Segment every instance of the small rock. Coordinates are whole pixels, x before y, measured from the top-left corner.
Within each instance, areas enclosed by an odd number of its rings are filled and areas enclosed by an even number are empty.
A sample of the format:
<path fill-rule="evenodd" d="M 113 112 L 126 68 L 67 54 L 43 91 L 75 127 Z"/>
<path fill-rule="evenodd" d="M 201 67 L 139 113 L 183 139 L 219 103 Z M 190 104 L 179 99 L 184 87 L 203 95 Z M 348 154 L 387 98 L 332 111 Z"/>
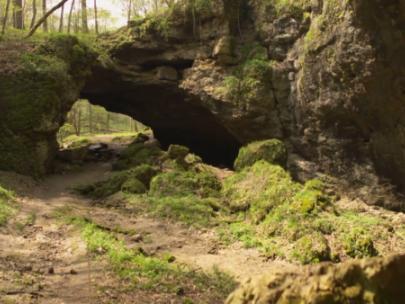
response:
<path fill-rule="evenodd" d="M 54 274 L 54 268 L 53 267 L 49 267 L 48 270 L 48 274 Z"/>
<path fill-rule="evenodd" d="M 176 261 L 176 260 L 175 256 L 171 256 L 167 258 L 167 262 L 170 263 L 172 263 Z"/>
<path fill-rule="evenodd" d="M 77 273 L 77 271 L 73 269 L 71 269 L 70 272 L 71 275 L 76 275 Z"/>
<path fill-rule="evenodd" d="M 143 236 L 140 234 L 136 234 L 132 237 L 132 241 L 136 242 L 140 242 L 143 241 Z"/>

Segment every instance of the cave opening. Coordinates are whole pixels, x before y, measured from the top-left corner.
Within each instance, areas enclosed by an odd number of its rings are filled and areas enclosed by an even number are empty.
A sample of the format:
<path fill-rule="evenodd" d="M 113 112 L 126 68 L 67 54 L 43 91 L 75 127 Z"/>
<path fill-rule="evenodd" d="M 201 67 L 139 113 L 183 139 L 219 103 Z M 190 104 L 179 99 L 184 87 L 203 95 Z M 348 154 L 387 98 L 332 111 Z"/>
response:
<path fill-rule="evenodd" d="M 57 141 L 61 149 L 78 147 L 82 145 L 100 143 L 114 142 L 119 140 L 129 144 L 138 132 L 142 132 L 153 138 L 158 140 L 163 150 L 167 150 L 172 143 L 188 147 L 191 152 L 201 157 L 204 162 L 220 167 L 232 168 L 240 147 L 240 143 L 224 128 L 216 121 L 211 113 L 204 109 L 187 109 L 185 114 L 177 113 L 180 117 L 173 118 L 173 112 L 169 120 L 167 119 L 158 124 L 153 120 L 145 119 L 145 110 L 141 111 L 143 119 L 152 122 L 155 127 L 151 128 L 138 120 L 137 111 L 129 107 L 115 107 L 114 103 L 101 105 L 90 102 L 86 99 L 79 99 L 72 107 L 66 117 L 66 121 L 57 134 Z M 167 111 L 166 107 L 159 106 L 155 107 L 163 112 Z"/>

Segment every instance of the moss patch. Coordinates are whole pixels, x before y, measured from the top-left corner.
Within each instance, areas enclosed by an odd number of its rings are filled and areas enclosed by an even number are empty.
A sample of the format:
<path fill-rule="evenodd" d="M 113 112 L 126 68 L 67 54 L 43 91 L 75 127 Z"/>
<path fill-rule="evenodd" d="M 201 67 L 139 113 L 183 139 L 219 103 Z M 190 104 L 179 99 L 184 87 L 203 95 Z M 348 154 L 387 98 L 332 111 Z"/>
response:
<path fill-rule="evenodd" d="M 90 220 L 83 218 L 66 215 L 61 215 L 67 223 L 71 224 L 80 229 L 83 238 L 87 244 L 88 251 L 96 255 L 102 255 L 109 263 L 113 271 L 129 286 L 133 289 L 151 290 L 155 293 L 160 293 L 177 296 L 181 293 L 180 297 L 193 299 L 195 296 L 198 301 L 202 299 L 210 303 L 223 301 L 229 292 L 230 292 L 237 286 L 230 276 L 215 269 L 211 272 L 203 272 L 194 270 L 182 265 L 178 265 L 170 262 L 168 258 L 162 257 L 146 256 L 142 251 L 128 248 L 124 242 L 119 240 L 114 233 L 104 230 L 95 224 Z"/>
<path fill-rule="evenodd" d="M 13 193 L 5 189 L 0 186 L 0 226 L 2 226 L 6 224 L 8 220 L 13 214 L 15 212 L 15 208 L 13 207 L 11 203 L 14 199 Z"/>
<path fill-rule="evenodd" d="M 260 160 L 264 160 L 270 163 L 275 164 L 282 166 L 285 166 L 287 161 L 287 150 L 284 144 L 280 140 L 274 139 L 269 140 L 261 141 L 254 142 L 240 149 L 238 156 L 235 161 L 234 165 L 235 169 L 239 171 L 247 166 L 251 166 L 255 163 Z"/>

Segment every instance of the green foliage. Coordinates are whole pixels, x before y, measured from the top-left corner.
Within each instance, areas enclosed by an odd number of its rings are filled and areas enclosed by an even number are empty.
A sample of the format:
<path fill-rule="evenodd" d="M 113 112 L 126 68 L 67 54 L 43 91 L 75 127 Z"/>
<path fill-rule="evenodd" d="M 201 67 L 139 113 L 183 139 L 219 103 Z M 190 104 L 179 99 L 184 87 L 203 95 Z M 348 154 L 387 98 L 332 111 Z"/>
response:
<path fill-rule="evenodd" d="M 222 85 L 217 89 L 217 93 L 225 96 L 229 100 L 244 109 L 245 109 L 252 103 L 256 102 L 271 89 L 271 82 L 272 62 L 268 60 L 267 51 L 265 48 L 256 43 L 251 45 L 246 45 L 241 49 L 242 62 L 239 66 L 235 68 L 232 74 L 224 78 Z"/>
<path fill-rule="evenodd" d="M 183 196 L 194 195 L 203 198 L 218 196 L 221 188 L 221 185 L 216 176 L 208 172 L 197 173 L 192 171 L 172 171 L 168 172 L 162 173 L 152 179 L 150 187 L 150 195 L 161 197 L 168 196 Z"/>
<path fill-rule="evenodd" d="M 287 161 L 287 151 L 285 145 L 280 140 L 274 139 L 269 140 L 261 141 L 254 142 L 240 149 L 238 156 L 235 161 L 234 165 L 235 169 L 239 171 L 248 166 L 252 166 L 256 162 L 260 160 L 264 160 L 272 164 L 280 165 L 281 166 L 285 166 Z"/>
<path fill-rule="evenodd" d="M 14 197 L 13 193 L 5 189 L 0 186 L 0 226 L 2 226 L 6 224 L 10 216 L 14 213 L 15 209 L 12 207 L 11 203 L 14 199 Z"/>

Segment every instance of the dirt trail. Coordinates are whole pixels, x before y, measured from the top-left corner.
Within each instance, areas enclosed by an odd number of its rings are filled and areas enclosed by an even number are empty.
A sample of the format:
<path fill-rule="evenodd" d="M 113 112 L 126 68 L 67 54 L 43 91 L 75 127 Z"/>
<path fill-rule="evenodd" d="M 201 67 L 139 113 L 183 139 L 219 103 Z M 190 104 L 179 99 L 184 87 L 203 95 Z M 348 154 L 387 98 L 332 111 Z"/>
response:
<path fill-rule="evenodd" d="M 176 257 L 177 261 L 189 264 L 193 267 L 211 271 L 214 266 L 233 275 L 238 279 L 242 279 L 246 274 L 253 275 L 275 267 L 288 267 L 286 263 L 266 262 L 255 249 L 243 249 L 237 245 L 225 248 L 219 246 L 213 231 L 209 230 L 200 231 L 167 221 L 143 216 L 132 216 L 113 209 L 94 206 L 91 201 L 72 193 L 71 188 L 76 185 L 93 182 L 106 178 L 110 170 L 109 163 L 88 164 L 79 172 L 50 176 L 21 200 L 21 208 L 17 216 L 6 230 L 0 231 L 0 303 L 88 304 L 93 303 L 109 303 L 103 297 L 108 297 L 108 290 L 100 292 L 100 281 L 108 285 L 111 279 L 106 266 L 99 260 L 92 259 L 87 253 L 85 244 L 77 231 L 55 219 L 55 211 L 61 208 L 70 208 L 75 215 L 85 216 L 103 227 L 114 229 L 116 226 L 125 231 L 135 231 L 144 237 L 141 243 L 129 235 L 122 235 L 128 246 L 140 246 L 150 254 L 169 252 Z M 130 303 L 138 303 L 135 299 Z"/>

